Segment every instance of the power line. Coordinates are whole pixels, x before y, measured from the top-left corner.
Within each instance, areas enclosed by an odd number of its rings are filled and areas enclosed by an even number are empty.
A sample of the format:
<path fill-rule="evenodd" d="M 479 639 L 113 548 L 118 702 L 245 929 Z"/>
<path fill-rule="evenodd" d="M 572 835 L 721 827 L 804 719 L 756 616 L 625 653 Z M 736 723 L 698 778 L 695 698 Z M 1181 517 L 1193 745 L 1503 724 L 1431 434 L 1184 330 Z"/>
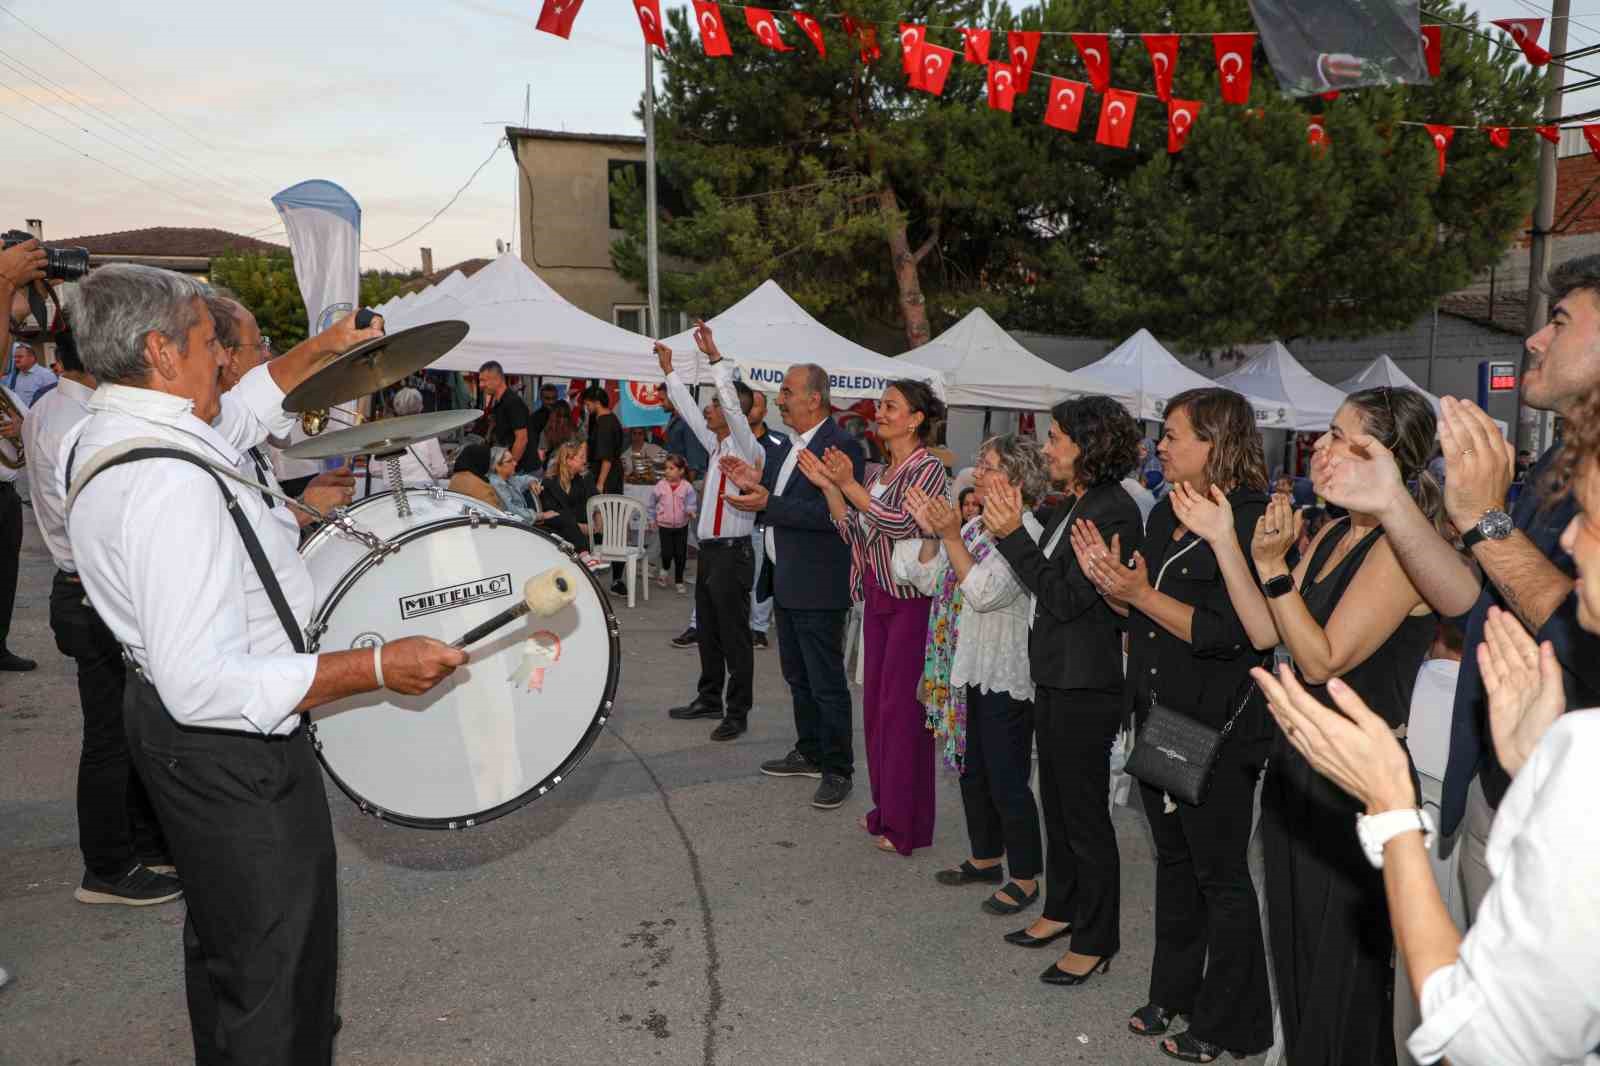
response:
<path fill-rule="evenodd" d="M 369 249 L 370 251 L 381 252 L 401 244 L 423 231 L 452 207 L 482 171 L 509 142 L 503 136 L 488 157 L 474 170 L 472 174 L 451 199 L 423 224 L 404 236 L 383 246 Z"/>

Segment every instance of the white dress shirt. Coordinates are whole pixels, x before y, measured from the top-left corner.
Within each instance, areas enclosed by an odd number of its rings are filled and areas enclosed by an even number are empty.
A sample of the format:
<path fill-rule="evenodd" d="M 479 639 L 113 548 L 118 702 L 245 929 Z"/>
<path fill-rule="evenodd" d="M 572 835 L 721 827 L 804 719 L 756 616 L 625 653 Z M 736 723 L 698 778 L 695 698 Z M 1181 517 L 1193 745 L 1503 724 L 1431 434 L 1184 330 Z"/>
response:
<path fill-rule="evenodd" d="M 1600 1042 L 1600 824 L 1593 816 L 1595 770 L 1600 764 L 1600 709 L 1568 712 L 1547 732 L 1510 787 L 1496 813 L 1487 846 L 1486 861 L 1494 881 L 1460 947 L 1459 959 L 1428 976 L 1420 996 L 1423 1022 L 1406 1043 L 1413 1057 L 1428 1065 L 1446 1057 L 1453 1066 L 1598 1066 Z"/>
<path fill-rule="evenodd" d="M 724 456 L 735 456 L 754 466 L 761 466 L 765 453 L 751 430 L 734 387 L 732 366 L 726 358 L 712 365 L 718 399 L 729 429 L 728 435 L 720 441 L 706 425 L 703 414 L 692 395 L 675 370 L 666 376 L 666 386 L 676 409 L 709 456 L 704 497 L 698 518 L 697 531 L 699 540 L 749 537 L 755 526 L 754 516 L 724 503 L 726 495 L 739 493 L 737 487 L 727 480 L 718 462 Z"/>
<path fill-rule="evenodd" d="M 30 420 L 27 406 L 20 395 L 8 388 L 0 384 L 0 390 L 4 391 L 16 408 L 22 423 L 22 436 L 16 441 L 10 441 L 15 446 L 20 440 L 25 450 L 27 428 Z M 12 469 L 0 464 L 0 483 L 14 483 L 24 471 L 20 469 Z"/>
<path fill-rule="evenodd" d="M 17 396 L 23 400 L 24 407 L 30 406 L 39 391 L 57 380 L 53 371 L 37 363 L 26 371 L 17 371 L 6 376 L 7 387 Z"/>
<path fill-rule="evenodd" d="M 212 474 L 177 460 L 146 460 L 111 468 L 94 479 L 76 498 L 66 526 L 78 572 L 100 616 L 157 689 L 170 715 L 182 725 L 287 735 L 300 725 L 295 709 L 315 679 L 317 656 L 295 653 L 248 554 Z M 254 481 L 257 470 L 243 450 L 274 434 L 286 433 L 293 418 L 282 410 L 283 395 L 264 364 L 249 372 L 221 401 L 221 414 L 211 426 L 194 417 L 192 402 L 148 389 L 103 384 L 89 401 L 90 416 L 67 434 L 59 450 L 60 463 L 80 472 L 101 449 L 137 437 L 154 437 L 230 466 Z M 296 523 L 271 514 L 260 493 L 230 481 L 228 486 L 257 535 L 295 619 L 304 627 L 315 606 L 315 587 L 298 549 Z"/>
<path fill-rule="evenodd" d="M 777 497 L 782 495 L 796 471 L 799 452 L 808 448 L 811 441 L 822 426 L 820 421 L 805 433 L 796 434 L 780 468 L 770 496 Z M 766 558 L 775 564 L 776 557 L 775 536 L 771 525 L 765 527 L 764 542 Z"/>
<path fill-rule="evenodd" d="M 89 403 L 94 390 L 63 376 L 56 388 L 44 396 L 27 412 L 23 429 L 33 509 L 42 537 L 58 569 L 72 574 L 76 571 L 66 529 L 65 488 L 60 469 L 60 445 L 65 436 L 89 415 Z"/>

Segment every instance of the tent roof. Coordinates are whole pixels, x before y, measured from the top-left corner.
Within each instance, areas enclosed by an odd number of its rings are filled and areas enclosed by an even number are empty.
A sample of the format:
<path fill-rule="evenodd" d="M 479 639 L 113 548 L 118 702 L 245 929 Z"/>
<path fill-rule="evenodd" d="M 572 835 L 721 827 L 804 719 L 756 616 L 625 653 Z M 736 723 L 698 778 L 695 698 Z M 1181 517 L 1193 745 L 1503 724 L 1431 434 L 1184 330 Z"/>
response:
<path fill-rule="evenodd" d="M 1109 394 L 1132 394 L 1130 409 L 1138 418 L 1159 421 L 1164 417 L 1166 402 L 1173 396 L 1190 389 L 1216 387 L 1219 383 L 1183 365 L 1146 330 L 1142 328 L 1099 361 L 1074 372 L 1077 377 L 1088 379 Z M 1271 399 L 1246 394 L 1256 412 L 1259 425 L 1280 428 L 1287 423 L 1290 414 L 1284 405 Z"/>
<path fill-rule="evenodd" d="M 1386 354 L 1381 354 L 1356 374 L 1338 383 L 1338 387 L 1347 393 L 1363 389 L 1387 386 L 1397 388 L 1409 388 L 1421 394 L 1428 399 L 1437 412 L 1439 405 L 1439 399 L 1420 387 Z"/>
<path fill-rule="evenodd" d="M 816 363 L 829 371 L 832 394 L 842 398 L 878 397 L 889 381 L 898 378 L 915 378 L 933 383 L 937 391 L 944 388 L 939 371 L 904 360 L 884 357 L 836 333 L 812 317 L 771 278 L 724 311 L 708 320 L 720 351 L 740 366 L 746 384 L 775 393 L 789 367 L 797 363 Z M 664 339 L 674 352 L 693 356 L 698 360 L 700 382 L 712 381 L 708 368 L 697 353 L 691 329 Z"/>
<path fill-rule="evenodd" d="M 1345 391 L 1322 381 L 1300 364 L 1280 342 L 1273 341 L 1258 348 L 1253 358 L 1233 371 L 1218 378 L 1215 383 L 1248 394 L 1275 401 L 1290 408 L 1288 428 L 1303 431 L 1326 430 L 1345 398 Z"/>
<path fill-rule="evenodd" d="M 1046 410 L 1070 395 L 1105 394 L 1109 391 L 1099 383 L 1060 368 L 1036 356 L 1015 340 L 982 309 L 977 308 L 936 338 L 902 356 L 903 360 L 944 372 L 948 405 Z M 1131 391 L 1113 395 L 1125 404 L 1132 399 Z"/>

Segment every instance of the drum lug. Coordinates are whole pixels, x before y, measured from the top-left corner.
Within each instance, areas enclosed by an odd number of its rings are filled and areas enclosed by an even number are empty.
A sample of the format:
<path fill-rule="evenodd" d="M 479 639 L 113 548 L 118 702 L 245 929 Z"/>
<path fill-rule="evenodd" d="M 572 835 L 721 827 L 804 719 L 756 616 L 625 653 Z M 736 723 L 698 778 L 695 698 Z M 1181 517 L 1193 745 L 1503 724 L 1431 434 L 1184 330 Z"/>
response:
<path fill-rule="evenodd" d="M 327 627 L 325 623 L 315 622 L 305 628 L 305 639 L 308 653 L 316 653 L 320 646 L 320 638 L 326 631 Z"/>
<path fill-rule="evenodd" d="M 463 513 L 468 519 L 470 528 L 476 530 L 482 524 L 482 516 L 477 512 L 463 506 Z"/>

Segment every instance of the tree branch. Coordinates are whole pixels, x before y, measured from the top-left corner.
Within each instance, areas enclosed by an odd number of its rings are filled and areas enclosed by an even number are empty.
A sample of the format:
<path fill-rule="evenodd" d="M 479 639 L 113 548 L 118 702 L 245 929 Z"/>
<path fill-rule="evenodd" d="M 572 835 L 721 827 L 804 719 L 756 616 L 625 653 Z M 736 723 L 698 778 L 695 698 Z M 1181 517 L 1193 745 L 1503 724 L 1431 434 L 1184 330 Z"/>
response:
<path fill-rule="evenodd" d="M 920 264 L 937 244 L 941 229 L 941 217 L 935 217 L 931 223 L 931 232 L 927 239 L 913 252 L 911 257 L 913 263 Z"/>

